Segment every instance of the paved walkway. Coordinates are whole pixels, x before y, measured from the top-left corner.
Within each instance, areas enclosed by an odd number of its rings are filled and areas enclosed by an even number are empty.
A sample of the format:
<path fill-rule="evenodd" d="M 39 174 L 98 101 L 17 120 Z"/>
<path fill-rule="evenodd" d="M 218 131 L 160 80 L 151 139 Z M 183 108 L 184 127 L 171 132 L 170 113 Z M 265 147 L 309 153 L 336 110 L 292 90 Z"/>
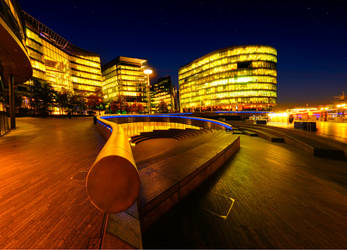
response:
<path fill-rule="evenodd" d="M 94 248 L 98 247 L 103 215 L 92 206 L 88 200 L 84 187 L 85 173 L 90 167 L 104 143 L 104 139 L 100 136 L 93 125 L 92 119 L 86 118 L 61 119 L 17 118 L 18 128 L 0 139 L 0 249 L 7 248 Z"/>
<path fill-rule="evenodd" d="M 263 139 L 241 135 L 241 149 L 230 162 L 181 204 L 172 210 L 158 221 L 144 234 L 143 243 L 145 248 L 272 248 L 347 248 L 347 173 L 346 162 L 317 158 L 290 145 L 272 143 Z"/>
<path fill-rule="evenodd" d="M 313 132 L 306 132 L 309 133 L 319 135 L 325 137 L 339 141 L 345 143 L 347 143 L 347 122 L 334 122 L 330 121 L 328 122 L 316 121 L 317 131 Z M 270 122 L 269 121 L 268 125 L 273 126 L 287 128 L 294 129 L 294 124 Z"/>

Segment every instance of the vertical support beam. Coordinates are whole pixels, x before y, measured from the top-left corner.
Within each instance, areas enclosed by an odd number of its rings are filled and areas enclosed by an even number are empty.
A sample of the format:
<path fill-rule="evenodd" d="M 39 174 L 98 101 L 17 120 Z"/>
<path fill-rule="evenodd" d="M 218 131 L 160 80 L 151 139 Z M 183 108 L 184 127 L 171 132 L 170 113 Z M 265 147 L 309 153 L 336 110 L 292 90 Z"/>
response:
<path fill-rule="evenodd" d="M 9 95 L 9 107 L 10 119 L 11 129 L 15 129 L 16 128 L 15 113 L 15 100 L 14 79 L 13 75 L 11 75 L 8 77 Z"/>
<path fill-rule="evenodd" d="M 148 113 L 151 114 L 151 100 L 150 85 L 149 74 L 147 74 L 147 93 L 148 97 L 147 101 L 148 105 Z"/>

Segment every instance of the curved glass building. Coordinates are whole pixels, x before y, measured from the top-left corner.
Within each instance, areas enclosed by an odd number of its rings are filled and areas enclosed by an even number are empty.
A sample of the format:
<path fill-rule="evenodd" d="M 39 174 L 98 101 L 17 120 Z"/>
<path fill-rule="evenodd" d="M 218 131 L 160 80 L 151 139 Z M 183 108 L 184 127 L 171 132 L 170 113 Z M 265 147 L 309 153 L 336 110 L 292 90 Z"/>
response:
<path fill-rule="evenodd" d="M 186 111 L 209 110 L 269 110 L 277 102 L 277 72 L 276 68 L 277 58 L 277 52 L 275 48 L 269 46 L 259 45 L 248 45 L 244 46 L 235 46 L 222 49 L 215 51 L 195 60 L 179 69 L 179 84 L 180 104 L 181 110 Z"/>
<path fill-rule="evenodd" d="M 77 95 L 86 96 L 93 94 L 101 89 L 102 82 L 100 57 L 98 54 L 84 50 L 74 45 L 27 13 L 23 11 L 26 31 L 26 45 L 33 70 L 33 77 L 47 82 L 57 91 L 67 90 Z M 31 85 L 31 82 L 26 83 Z"/>

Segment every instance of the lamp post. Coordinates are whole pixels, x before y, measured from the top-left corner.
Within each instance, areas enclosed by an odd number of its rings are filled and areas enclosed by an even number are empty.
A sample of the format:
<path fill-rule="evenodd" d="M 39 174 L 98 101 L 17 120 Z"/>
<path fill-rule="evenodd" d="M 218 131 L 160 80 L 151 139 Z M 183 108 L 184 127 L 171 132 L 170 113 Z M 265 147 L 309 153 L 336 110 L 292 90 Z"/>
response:
<path fill-rule="evenodd" d="M 150 115 L 151 111 L 151 104 L 150 89 L 150 82 L 149 75 L 152 74 L 153 71 L 150 69 L 148 68 L 144 70 L 144 74 L 148 75 L 147 76 L 147 98 L 148 112 Z"/>

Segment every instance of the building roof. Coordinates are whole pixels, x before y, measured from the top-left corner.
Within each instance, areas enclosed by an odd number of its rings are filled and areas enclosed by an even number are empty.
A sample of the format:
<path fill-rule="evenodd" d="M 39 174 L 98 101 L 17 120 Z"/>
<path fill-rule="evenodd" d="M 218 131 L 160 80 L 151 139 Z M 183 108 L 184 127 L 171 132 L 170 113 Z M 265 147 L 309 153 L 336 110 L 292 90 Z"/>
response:
<path fill-rule="evenodd" d="M 131 65 L 140 66 L 140 67 L 147 63 L 147 60 L 145 59 L 134 58 L 121 56 L 119 56 L 109 62 L 103 65 L 102 66 L 102 71 L 103 71 L 110 67 L 114 65 L 119 64 Z"/>
<path fill-rule="evenodd" d="M 29 14 L 24 11 L 23 10 L 24 21 L 25 19 L 25 24 L 30 27 L 33 31 L 37 33 L 44 39 L 51 43 L 65 52 L 69 54 L 76 55 L 80 55 L 99 56 L 99 54 L 82 49 L 74 45 L 66 39 L 52 30 L 42 23 L 40 22 Z"/>
<path fill-rule="evenodd" d="M 274 49 L 276 49 L 273 47 L 268 45 L 264 45 L 258 44 L 259 45 L 254 44 L 250 44 L 248 45 L 236 45 L 223 48 L 213 51 L 198 58 L 197 58 L 190 62 L 180 67 L 179 66 L 179 71 L 180 70 L 185 67 L 190 65 L 197 61 L 199 61 L 211 55 L 216 53 L 225 51 L 238 48 L 243 48 L 255 46 L 260 47 L 268 47 Z"/>

